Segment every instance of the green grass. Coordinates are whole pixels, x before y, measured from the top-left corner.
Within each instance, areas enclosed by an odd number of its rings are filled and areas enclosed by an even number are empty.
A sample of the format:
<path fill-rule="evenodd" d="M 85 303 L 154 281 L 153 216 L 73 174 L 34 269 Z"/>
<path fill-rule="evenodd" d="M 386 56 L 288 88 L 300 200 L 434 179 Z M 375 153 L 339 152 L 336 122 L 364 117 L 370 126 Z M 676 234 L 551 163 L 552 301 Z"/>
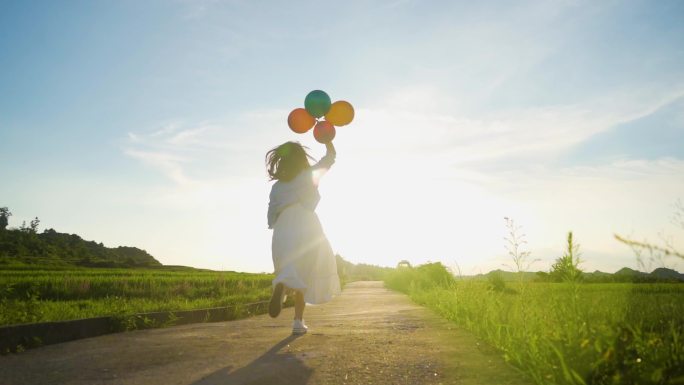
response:
<path fill-rule="evenodd" d="M 439 314 L 475 334 L 500 350 L 507 361 L 524 372 L 538 384 L 676 384 L 684 383 L 684 284 L 586 284 L 518 282 L 513 284 L 507 283 L 505 289 L 484 281 L 458 281 L 447 277 L 445 269 L 436 263 L 412 269 L 399 269 L 385 280 L 388 287 L 405 292 L 416 302 L 434 310 Z"/>
<path fill-rule="evenodd" d="M 208 271 L 185 269 L 85 269 L 58 269 L 42 270 L 20 269 L 0 270 L 0 325 L 66 320 L 100 316 L 117 316 L 156 311 L 175 311 L 236 305 L 266 300 L 270 297 L 272 275 Z"/>

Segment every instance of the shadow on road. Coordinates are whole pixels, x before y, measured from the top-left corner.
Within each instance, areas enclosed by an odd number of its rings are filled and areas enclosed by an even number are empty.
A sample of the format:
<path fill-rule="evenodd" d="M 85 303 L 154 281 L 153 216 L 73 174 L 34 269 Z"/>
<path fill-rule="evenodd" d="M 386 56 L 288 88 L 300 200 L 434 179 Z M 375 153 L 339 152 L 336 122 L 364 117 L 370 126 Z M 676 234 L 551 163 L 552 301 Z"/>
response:
<path fill-rule="evenodd" d="M 232 367 L 226 367 L 215 372 L 190 385 L 231 385 L 235 384 L 264 385 L 276 384 L 283 385 L 301 385 L 306 384 L 313 371 L 293 354 L 288 352 L 282 353 L 278 353 L 281 349 L 299 337 L 292 335 L 279 342 L 262 355 L 246 366 L 233 371 L 231 371 Z"/>

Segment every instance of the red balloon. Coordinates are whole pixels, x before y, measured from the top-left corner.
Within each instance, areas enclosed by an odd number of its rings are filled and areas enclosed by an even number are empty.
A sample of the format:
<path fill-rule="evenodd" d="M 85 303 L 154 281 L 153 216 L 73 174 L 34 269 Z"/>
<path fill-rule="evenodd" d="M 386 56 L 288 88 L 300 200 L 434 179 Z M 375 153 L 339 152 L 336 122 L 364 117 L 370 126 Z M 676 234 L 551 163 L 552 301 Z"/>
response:
<path fill-rule="evenodd" d="M 289 114 L 288 119 L 288 124 L 291 130 L 297 133 L 305 133 L 313 127 L 315 123 L 315 119 L 303 108 L 296 108 Z"/>
<path fill-rule="evenodd" d="M 330 122 L 326 121 L 319 121 L 314 128 L 314 138 L 320 143 L 326 143 L 330 142 L 334 139 L 336 132 L 335 128 Z"/>

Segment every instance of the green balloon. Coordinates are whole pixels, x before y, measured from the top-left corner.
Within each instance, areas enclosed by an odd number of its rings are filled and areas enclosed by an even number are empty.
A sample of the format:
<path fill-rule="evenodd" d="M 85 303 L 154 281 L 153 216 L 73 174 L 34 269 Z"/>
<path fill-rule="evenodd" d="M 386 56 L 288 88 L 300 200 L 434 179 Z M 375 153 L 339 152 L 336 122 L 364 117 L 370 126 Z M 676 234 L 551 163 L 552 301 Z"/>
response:
<path fill-rule="evenodd" d="M 314 90 L 307 95 L 305 99 L 305 108 L 314 118 L 319 118 L 327 114 L 330 109 L 331 105 L 331 100 L 327 93 L 323 91 L 319 90 Z"/>

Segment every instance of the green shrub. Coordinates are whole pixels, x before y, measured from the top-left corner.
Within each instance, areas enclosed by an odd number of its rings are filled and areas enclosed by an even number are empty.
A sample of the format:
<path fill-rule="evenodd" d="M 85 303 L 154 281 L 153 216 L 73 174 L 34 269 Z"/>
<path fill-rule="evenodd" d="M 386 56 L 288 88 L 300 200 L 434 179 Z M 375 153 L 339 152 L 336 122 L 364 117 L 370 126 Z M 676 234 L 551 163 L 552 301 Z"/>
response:
<path fill-rule="evenodd" d="M 455 279 L 452 273 L 444 266 L 439 262 L 421 265 L 417 267 L 400 267 L 387 274 L 385 281 L 386 286 L 392 289 L 406 293 L 417 290 L 427 290 L 437 288 L 447 289 L 455 286 Z"/>
<path fill-rule="evenodd" d="M 505 291 L 506 287 L 506 284 L 504 280 L 500 271 L 493 271 L 487 274 L 487 280 L 489 284 L 490 289 L 501 292 Z"/>

